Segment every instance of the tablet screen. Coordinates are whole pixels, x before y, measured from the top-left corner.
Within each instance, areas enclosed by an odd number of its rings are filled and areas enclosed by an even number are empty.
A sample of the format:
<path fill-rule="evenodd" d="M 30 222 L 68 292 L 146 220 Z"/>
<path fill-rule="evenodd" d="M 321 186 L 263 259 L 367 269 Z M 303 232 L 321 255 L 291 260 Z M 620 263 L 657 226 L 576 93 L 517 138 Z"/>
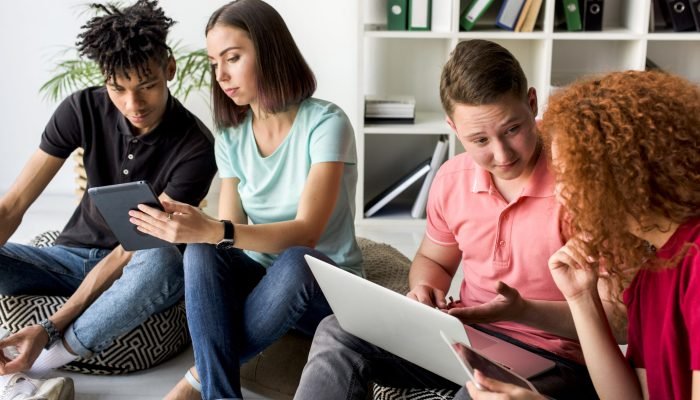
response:
<path fill-rule="evenodd" d="M 478 370 L 486 376 L 503 382 L 513 384 L 531 390 L 531 388 L 528 382 L 505 367 L 481 355 L 472 349 L 460 343 L 454 343 L 455 349 L 457 353 L 464 362 L 465 365 L 471 370 L 472 374 L 474 369 Z"/>
<path fill-rule="evenodd" d="M 130 218 L 128 214 L 130 210 L 135 210 L 139 204 L 145 204 L 157 208 L 162 209 L 160 202 L 147 181 L 138 181 L 120 184 L 89 188 L 88 192 L 92 201 L 113 233 L 124 249 L 129 251 L 146 249 L 171 245 L 172 244 L 137 230 L 136 226 L 129 221 Z"/>

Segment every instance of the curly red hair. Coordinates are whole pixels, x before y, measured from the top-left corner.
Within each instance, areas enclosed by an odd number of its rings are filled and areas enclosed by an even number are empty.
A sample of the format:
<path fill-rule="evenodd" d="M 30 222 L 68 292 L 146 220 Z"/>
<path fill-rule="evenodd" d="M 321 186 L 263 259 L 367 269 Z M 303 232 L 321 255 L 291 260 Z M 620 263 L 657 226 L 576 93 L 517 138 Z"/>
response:
<path fill-rule="evenodd" d="M 631 217 L 644 230 L 669 228 L 654 226 L 655 217 L 663 217 L 679 224 L 700 215 L 700 87 L 680 77 L 657 71 L 627 71 L 613 73 L 597 78 L 576 82 L 552 96 L 543 117 L 542 132 L 546 143 L 556 148 L 555 170 L 561 191 L 560 195 L 570 213 L 572 234 L 591 238 L 589 250 L 603 259 L 610 275 L 623 287 L 651 255 L 643 250 L 645 242 L 629 233 Z"/>

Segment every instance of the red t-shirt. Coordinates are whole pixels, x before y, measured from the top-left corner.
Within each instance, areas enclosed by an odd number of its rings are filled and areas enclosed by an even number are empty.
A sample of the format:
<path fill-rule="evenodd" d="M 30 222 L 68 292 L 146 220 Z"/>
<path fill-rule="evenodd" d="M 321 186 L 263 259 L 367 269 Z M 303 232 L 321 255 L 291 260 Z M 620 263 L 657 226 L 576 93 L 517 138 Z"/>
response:
<path fill-rule="evenodd" d="M 656 271 L 640 270 L 628 289 L 624 292 L 623 299 L 628 309 L 628 344 L 627 357 L 633 367 L 646 369 L 650 399 L 690 399 L 692 392 L 692 371 L 700 371 L 700 220 L 696 219 L 680 226 L 671 238 L 657 253 L 659 259 L 670 259 L 690 243 L 690 247 L 677 266 Z"/>

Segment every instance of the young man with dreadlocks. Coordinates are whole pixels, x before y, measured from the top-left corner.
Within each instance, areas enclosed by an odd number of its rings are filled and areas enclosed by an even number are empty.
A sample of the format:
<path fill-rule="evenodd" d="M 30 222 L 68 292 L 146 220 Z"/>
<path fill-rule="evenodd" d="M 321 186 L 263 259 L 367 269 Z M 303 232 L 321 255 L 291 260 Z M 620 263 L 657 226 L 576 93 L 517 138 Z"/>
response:
<path fill-rule="evenodd" d="M 149 181 L 161 200 L 175 200 L 197 205 L 205 196 L 216 170 L 212 136 L 205 126 L 168 92 L 167 82 L 174 77 L 176 65 L 165 39 L 174 21 L 166 16 L 156 1 L 138 0 L 134 5 L 121 8 L 114 5 L 93 5 L 100 13 L 83 26 L 77 44 L 80 54 L 96 62 L 104 75 L 104 86 L 85 89 L 71 95 L 60 104 L 44 130 L 40 144 L 9 191 L 0 198 L 0 295 L 48 295 L 71 296 L 63 307 L 47 319 L 23 329 L 0 342 L 0 350 L 15 346 L 20 354 L 13 360 L 0 353 L 0 392 L 11 374 L 26 372 L 29 378 L 39 378 L 51 369 L 62 366 L 78 357 L 88 357 L 105 349 L 117 338 L 139 325 L 150 316 L 175 304 L 183 294 L 183 275 L 181 254 L 175 246 L 131 252 L 123 250 L 86 194 L 52 248 L 39 248 L 7 242 L 20 223 L 24 214 L 76 148 L 84 147 L 84 161 L 89 187 L 143 180 Z"/>

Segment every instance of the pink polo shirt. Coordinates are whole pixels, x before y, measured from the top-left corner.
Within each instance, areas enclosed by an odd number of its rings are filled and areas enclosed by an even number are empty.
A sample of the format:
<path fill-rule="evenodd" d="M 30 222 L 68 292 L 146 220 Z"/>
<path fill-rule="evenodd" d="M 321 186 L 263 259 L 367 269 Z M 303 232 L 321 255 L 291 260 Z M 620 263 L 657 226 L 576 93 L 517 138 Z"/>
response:
<path fill-rule="evenodd" d="M 562 209 L 554 195 L 554 177 L 549 170 L 545 153 L 542 152 L 528 183 L 519 196 L 509 204 L 503 198 L 493 183 L 490 173 L 477 165 L 467 154 L 461 154 L 447 161 L 439 170 L 432 185 L 427 206 L 427 222 L 426 235 L 431 241 L 444 246 L 458 246 L 462 253 L 461 265 L 464 275 L 460 293 L 462 303 L 467 306 L 480 305 L 493 299 L 497 294 L 495 289 L 499 280 L 518 290 L 524 298 L 544 300 L 565 300 L 552 278 L 547 265 L 548 258 L 565 243 L 560 224 Z M 515 339 L 583 364 L 583 358 L 578 341 L 557 336 L 535 328 L 511 322 L 499 322 L 488 325 L 490 329 L 501 332 Z"/>

